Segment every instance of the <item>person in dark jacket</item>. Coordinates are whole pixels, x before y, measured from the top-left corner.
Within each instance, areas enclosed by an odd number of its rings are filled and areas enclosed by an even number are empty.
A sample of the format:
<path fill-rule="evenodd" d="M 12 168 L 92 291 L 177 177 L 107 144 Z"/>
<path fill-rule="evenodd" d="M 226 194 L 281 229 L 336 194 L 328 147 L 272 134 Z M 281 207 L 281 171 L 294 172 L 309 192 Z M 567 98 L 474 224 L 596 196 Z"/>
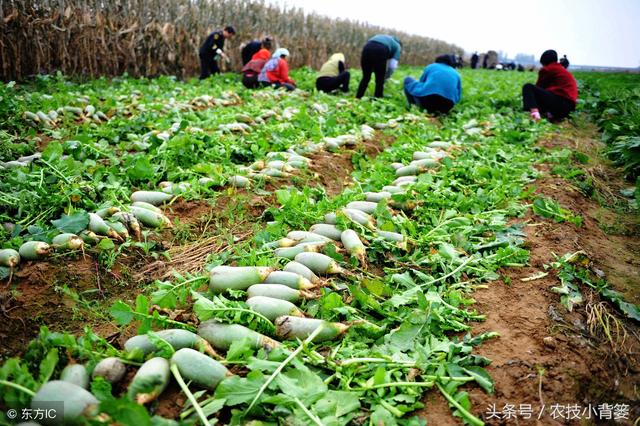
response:
<path fill-rule="evenodd" d="M 538 122 L 541 118 L 541 114 L 545 114 L 549 119 L 556 120 L 560 120 L 568 116 L 575 108 L 578 95 L 578 91 L 576 81 L 572 74 L 563 67 L 558 61 L 557 51 L 551 50 L 547 50 L 541 55 L 540 62 L 543 66 L 539 71 L 538 78 L 535 85 L 529 83 L 524 85 L 522 90 L 523 102 L 523 107 L 525 111 L 529 111 L 532 119 Z"/>
<path fill-rule="evenodd" d="M 566 69 L 568 68 L 570 64 L 568 59 L 566 55 L 563 55 L 563 59 L 562 57 L 559 61 L 559 63 Z"/>
<path fill-rule="evenodd" d="M 346 93 L 349 89 L 350 74 L 345 67 L 345 58 L 343 53 L 335 53 L 330 57 L 328 61 L 324 63 L 319 72 L 316 81 L 316 86 L 317 90 L 329 93 L 337 89 L 339 89 Z"/>
<path fill-rule="evenodd" d="M 266 50 L 266 57 L 262 58 L 263 59 L 268 60 L 271 55 L 270 51 L 272 47 L 272 40 L 270 37 L 266 37 L 261 40 L 254 40 L 246 44 L 242 47 L 241 52 L 242 65 L 245 66 L 248 62 L 252 60 L 254 55 L 259 52 Z M 263 56 L 262 54 L 259 56 Z"/>
<path fill-rule="evenodd" d="M 460 75 L 454 68 L 455 63 L 453 55 L 442 55 L 437 57 L 434 63 L 426 67 L 422 75 L 418 81 L 411 77 L 406 77 L 404 81 L 404 92 L 410 105 L 416 105 L 426 110 L 430 113 L 447 113 L 460 101 L 462 89 Z"/>
<path fill-rule="evenodd" d="M 394 36 L 379 34 L 369 39 L 363 49 L 361 59 L 361 65 L 363 76 L 358 88 L 356 95 L 357 99 L 363 97 L 370 81 L 372 73 L 375 75 L 375 89 L 374 96 L 379 98 L 383 96 L 384 84 L 386 79 L 388 79 L 397 67 L 401 54 L 402 46 L 399 40 Z"/>
<path fill-rule="evenodd" d="M 479 57 L 476 51 L 472 54 L 470 62 L 471 66 L 472 69 L 476 69 L 478 65 Z"/>
<path fill-rule="evenodd" d="M 229 39 L 235 35 L 235 29 L 231 26 L 227 26 L 221 31 L 216 31 L 210 34 L 200 48 L 199 54 L 201 65 L 201 70 L 200 79 L 204 79 L 208 77 L 212 74 L 216 74 L 220 73 L 220 70 L 218 62 L 219 58 L 223 58 L 228 61 L 228 58 L 224 51 L 224 44 L 226 39 Z"/>

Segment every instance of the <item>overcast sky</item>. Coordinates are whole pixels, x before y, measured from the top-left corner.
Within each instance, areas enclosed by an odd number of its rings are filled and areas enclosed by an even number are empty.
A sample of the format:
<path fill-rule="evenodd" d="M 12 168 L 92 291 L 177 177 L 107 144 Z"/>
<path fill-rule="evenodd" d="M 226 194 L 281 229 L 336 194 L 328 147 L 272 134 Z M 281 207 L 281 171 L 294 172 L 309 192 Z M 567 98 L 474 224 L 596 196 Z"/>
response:
<path fill-rule="evenodd" d="M 566 54 L 572 64 L 605 66 L 640 67 L 640 0 L 413 0 L 267 0 L 272 3 L 300 7 L 309 12 L 314 11 L 324 15 L 368 22 L 372 24 L 399 29 L 409 33 L 432 37 L 456 44 L 468 52 L 493 50 L 504 51 L 512 57 L 517 53 L 535 54 L 536 58 L 546 49 L 556 49 L 560 55 Z"/>

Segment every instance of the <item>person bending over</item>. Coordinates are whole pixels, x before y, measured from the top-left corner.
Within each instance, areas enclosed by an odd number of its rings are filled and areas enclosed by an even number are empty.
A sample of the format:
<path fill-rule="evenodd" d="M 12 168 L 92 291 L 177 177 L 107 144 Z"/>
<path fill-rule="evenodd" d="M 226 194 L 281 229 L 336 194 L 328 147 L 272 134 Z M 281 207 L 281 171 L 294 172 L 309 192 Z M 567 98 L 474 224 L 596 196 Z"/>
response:
<path fill-rule="evenodd" d="M 558 56 L 556 50 L 547 50 L 541 55 L 540 62 L 542 66 L 539 72 L 536 84 L 527 83 L 522 87 L 523 109 L 530 112 L 531 118 L 535 121 L 539 121 L 543 115 L 552 120 L 560 120 L 567 117 L 575 109 L 578 93 L 576 81 L 572 74 L 558 62 Z"/>
<path fill-rule="evenodd" d="M 317 90 L 329 93 L 337 89 L 339 89 L 346 93 L 349 89 L 350 74 L 345 67 L 345 58 L 343 53 L 335 53 L 330 57 L 328 61 L 324 63 L 319 72 L 316 81 L 316 86 Z"/>
<path fill-rule="evenodd" d="M 400 41 L 394 36 L 379 34 L 369 39 L 363 48 L 361 59 L 361 66 L 363 75 L 356 94 L 356 98 L 363 98 L 371 78 L 372 72 L 375 76 L 375 89 L 374 96 L 378 98 L 383 97 L 383 93 L 385 81 L 390 77 L 397 67 L 400 58 L 402 47 Z"/>
<path fill-rule="evenodd" d="M 404 81 L 404 91 L 408 101 L 409 105 L 416 105 L 421 108 L 425 109 L 430 113 L 447 113 L 460 101 L 462 89 L 460 75 L 453 67 L 454 64 L 452 55 L 441 55 L 436 58 L 435 63 L 427 66 L 419 80 L 407 76 Z"/>
<path fill-rule="evenodd" d="M 218 61 L 221 57 L 228 61 L 228 58 L 224 51 L 224 44 L 226 39 L 232 38 L 235 33 L 235 29 L 231 26 L 227 26 L 221 31 L 216 31 L 210 34 L 200 48 L 199 55 L 201 66 L 201 70 L 200 79 L 205 79 L 211 75 L 220 73 Z"/>

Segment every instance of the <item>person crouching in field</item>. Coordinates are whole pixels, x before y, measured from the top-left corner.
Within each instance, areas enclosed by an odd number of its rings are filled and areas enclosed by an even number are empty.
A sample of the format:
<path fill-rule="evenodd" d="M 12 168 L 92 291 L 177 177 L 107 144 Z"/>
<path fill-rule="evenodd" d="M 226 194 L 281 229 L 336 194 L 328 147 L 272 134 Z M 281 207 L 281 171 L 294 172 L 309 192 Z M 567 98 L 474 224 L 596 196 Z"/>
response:
<path fill-rule="evenodd" d="M 529 111 L 531 118 L 535 121 L 539 121 L 543 113 L 549 120 L 560 120 L 567 117 L 575 108 L 578 95 L 577 83 L 573 75 L 558 62 L 558 56 L 556 51 L 552 50 L 547 50 L 541 55 L 540 62 L 543 67 L 539 71 L 538 78 L 535 85 L 528 83 L 522 87 L 523 105 L 524 111 Z"/>
<path fill-rule="evenodd" d="M 317 90 L 328 93 L 333 91 L 339 89 L 346 93 L 349 89 L 350 74 L 345 67 L 345 58 L 343 53 L 335 53 L 330 57 L 328 61 L 323 64 L 318 74 L 316 81 L 316 86 Z"/>
<path fill-rule="evenodd" d="M 241 49 L 241 53 L 242 65 L 244 66 L 252 60 L 257 59 L 264 59 L 265 61 L 269 59 L 271 55 L 272 41 L 271 37 L 266 37 L 261 40 L 254 40 L 244 45 Z"/>
<path fill-rule="evenodd" d="M 370 81 L 372 73 L 375 75 L 375 88 L 374 95 L 377 99 L 383 97 L 384 85 L 386 80 L 389 79 L 397 67 L 399 62 L 402 49 L 400 41 L 394 36 L 379 34 L 368 40 L 363 49 L 361 58 L 362 78 L 356 94 L 356 98 L 362 98 L 366 91 Z"/>
<path fill-rule="evenodd" d="M 261 41 L 261 48 L 252 55 L 247 63 L 245 63 L 241 71 L 243 75 L 242 82 L 243 85 L 248 88 L 255 88 L 259 86 L 258 78 L 264 66 L 269 59 L 271 55 L 270 51 L 272 44 L 271 38 L 267 37 Z"/>
<path fill-rule="evenodd" d="M 442 55 L 437 57 L 434 63 L 427 66 L 419 80 L 407 76 L 404 81 L 404 91 L 408 101 L 409 105 L 416 105 L 421 108 L 425 109 L 430 113 L 447 113 L 452 109 L 454 105 L 460 101 L 462 89 L 460 75 L 453 67 L 455 63 L 452 55 Z"/>
<path fill-rule="evenodd" d="M 228 58 L 224 51 L 224 44 L 226 39 L 232 38 L 235 33 L 235 29 L 231 26 L 227 26 L 221 31 L 216 31 L 210 34 L 200 48 L 199 52 L 199 56 L 201 64 L 201 71 L 200 80 L 204 79 L 208 77 L 212 74 L 216 74 L 220 73 L 219 63 L 217 62 L 221 57 L 228 61 Z"/>
<path fill-rule="evenodd" d="M 289 51 L 284 48 L 279 48 L 274 53 L 270 59 L 266 63 L 260 73 L 258 79 L 261 85 L 266 86 L 271 86 L 275 88 L 284 87 L 290 91 L 296 89 L 295 81 L 289 77 L 289 69 L 288 64 L 285 58 L 289 56 Z"/>

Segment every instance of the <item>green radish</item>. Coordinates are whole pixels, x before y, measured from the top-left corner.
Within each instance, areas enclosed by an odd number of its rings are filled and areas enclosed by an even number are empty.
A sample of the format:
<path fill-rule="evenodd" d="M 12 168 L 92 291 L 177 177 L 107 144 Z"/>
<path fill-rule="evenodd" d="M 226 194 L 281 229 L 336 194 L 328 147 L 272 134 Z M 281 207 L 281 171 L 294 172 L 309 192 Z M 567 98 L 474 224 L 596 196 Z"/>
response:
<path fill-rule="evenodd" d="M 216 181 L 214 179 L 207 177 L 201 177 L 203 178 L 198 179 L 198 184 L 202 186 L 208 187 L 213 185 Z"/>
<path fill-rule="evenodd" d="M 290 272 L 295 273 L 305 278 L 315 285 L 318 285 L 322 283 L 322 280 L 310 269 L 306 266 L 296 261 L 293 261 L 286 264 L 284 268 L 284 272 Z"/>
<path fill-rule="evenodd" d="M 417 151 L 413 153 L 413 160 L 432 159 L 433 159 L 434 154 L 432 153 L 437 152 L 434 150 L 431 150 L 427 151 Z"/>
<path fill-rule="evenodd" d="M 114 384 L 120 381 L 124 376 L 126 372 L 126 367 L 124 363 L 119 359 L 115 357 L 109 357 L 100 361 L 94 368 L 92 374 L 92 378 L 103 377 L 107 381 Z"/>
<path fill-rule="evenodd" d="M 349 229 L 344 231 L 341 236 L 341 240 L 345 249 L 346 249 L 348 253 L 357 258 L 361 264 L 365 264 L 366 249 L 364 245 L 355 231 Z"/>
<path fill-rule="evenodd" d="M 25 118 L 31 120 L 35 122 L 40 122 L 40 117 L 36 114 L 32 112 L 28 111 L 25 111 L 23 115 L 24 117 Z"/>
<path fill-rule="evenodd" d="M 451 147 L 453 145 L 452 144 L 448 142 L 438 141 L 434 141 L 428 144 L 428 147 L 435 148 L 447 149 Z"/>
<path fill-rule="evenodd" d="M 233 342 L 249 337 L 252 343 L 252 347 L 256 349 L 263 348 L 270 350 L 280 346 L 280 343 L 270 338 L 241 325 L 237 324 L 225 324 L 221 323 L 216 320 L 209 320 L 200 324 L 198 331 L 198 335 L 205 339 L 215 348 L 224 350 L 228 350 Z"/>
<path fill-rule="evenodd" d="M 98 414 L 98 409 L 99 401 L 88 391 L 72 383 L 59 380 L 53 380 L 43 384 L 32 399 L 30 406 L 32 410 L 46 410 L 51 408 L 51 401 L 62 402 L 63 408 L 60 419 L 56 419 L 52 424 L 73 424 L 82 423 L 82 417 L 92 417 Z"/>
<path fill-rule="evenodd" d="M 260 174 L 271 177 L 286 177 L 290 176 L 290 174 L 282 170 L 270 168 L 266 168 L 262 170 L 261 170 L 259 174 Z"/>
<path fill-rule="evenodd" d="M 337 222 L 337 215 L 334 213 L 328 213 L 324 215 L 324 221 L 326 224 L 330 224 L 335 225 Z"/>
<path fill-rule="evenodd" d="M 285 172 L 292 171 L 292 168 L 285 162 L 281 160 L 274 160 L 267 163 L 266 164 L 266 168 L 271 168 L 273 169 L 285 171 Z"/>
<path fill-rule="evenodd" d="M 13 268 L 19 265 L 20 261 L 20 255 L 17 250 L 11 249 L 0 249 L 0 266 L 8 267 Z"/>
<path fill-rule="evenodd" d="M 39 241 L 28 241 L 21 245 L 19 249 L 19 254 L 21 259 L 30 260 L 38 260 L 43 258 L 49 255 L 51 251 L 51 247 L 47 243 Z"/>
<path fill-rule="evenodd" d="M 88 229 L 96 234 L 101 235 L 107 236 L 114 239 L 118 241 L 122 241 L 120 235 L 105 222 L 101 217 L 94 213 L 89 213 L 90 220 L 89 222 Z"/>
<path fill-rule="evenodd" d="M 154 212 L 163 214 L 163 210 L 159 208 L 154 205 L 147 202 L 141 201 L 136 201 L 131 204 L 132 206 L 149 210 Z"/>
<path fill-rule="evenodd" d="M 171 359 L 171 363 L 176 365 L 182 377 L 193 382 L 202 387 L 213 391 L 224 378 L 232 375 L 224 365 L 208 356 L 190 348 L 184 348 L 175 352 Z"/>
<path fill-rule="evenodd" d="M 267 277 L 264 282 L 266 284 L 281 284 L 299 290 L 309 289 L 315 287 L 313 283 L 308 279 L 303 276 L 293 272 L 281 271 L 272 271 Z"/>
<path fill-rule="evenodd" d="M 260 160 L 253 163 L 249 166 L 249 169 L 256 171 L 257 171 L 261 170 L 265 168 L 265 161 L 261 160 Z"/>
<path fill-rule="evenodd" d="M 156 206 L 166 202 L 174 198 L 174 194 L 169 194 L 159 191 L 135 191 L 131 196 L 131 202 L 137 202 L 142 201 Z"/>
<path fill-rule="evenodd" d="M 280 338 L 286 340 L 293 340 L 298 339 L 303 340 L 310 336 L 318 327 L 323 327 L 317 336 L 312 341 L 317 342 L 332 340 L 342 336 L 348 330 L 349 326 L 339 323 L 330 322 L 318 319 L 292 316 L 281 316 L 275 320 L 276 330 L 276 335 Z"/>
<path fill-rule="evenodd" d="M 31 155 L 19 157 L 17 160 L 17 161 L 28 164 L 42 157 L 42 153 L 38 152 Z"/>
<path fill-rule="evenodd" d="M 403 166 L 403 167 L 396 170 L 396 176 L 400 177 L 401 176 L 417 175 L 418 174 L 422 172 L 418 166 L 416 165 L 410 165 L 406 166 Z"/>
<path fill-rule="evenodd" d="M 3 166 L 8 169 L 19 168 L 24 167 L 28 167 L 29 163 L 17 161 L 9 161 L 4 163 L 3 162 Z"/>
<path fill-rule="evenodd" d="M 391 198 L 392 193 L 384 191 L 380 191 L 382 192 L 367 192 L 365 193 L 366 201 L 374 202 L 377 203 L 385 199 L 387 199 Z"/>
<path fill-rule="evenodd" d="M 77 116 L 83 115 L 82 114 L 82 109 L 77 107 L 68 106 L 64 106 L 64 111 L 69 112 Z"/>
<path fill-rule="evenodd" d="M 175 350 L 186 348 L 192 348 L 201 349 L 213 356 L 218 357 L 218 355 L 206 341 L 196 334 L 187 330 L 179 329 L 166 329 L 154 333 L 159 337 L 164 340 Z M 140 349 L 145 356 L 158 350 L 154 343 L 150 340 L 149 336 L 145 334 L 131 337 L 125 342 L 124 347 L 127 352 L 131 352 L 135 349 Z"/>
<path fill-rule="evenodd" d="M 410 163 L 410 165 L 414 165 L 419 167 L 421 171 L 422 170 L 430 169 L 438 167 L 440 164 L 437 160 L 431 159 L 423 159 L 419 160 L 415 160 Z"/>
<path fill-rule="evenodd" d="M 297 242 L 301 242 L 305 240 L 310 241 L 324 241 L 329 242 L 331 239 L 325 236 L 321 235 L 317 233 L 306 231 L 291 231 L 287 234 L 287 238 L 291 239 Z"/>
<path fill-rule="evenodd" d="M 128 397 L 132 400 L 134 400 L 140 404 L 145 404 L 154 400 L 159 396 L 166 387 L 169 381 L 170 367 L 169 363 L 166 359 L 158 357 L 154 357 L 145 362 L 139 369 L 133 378 L 128 388 Z"/>
<path fill-rule="evenodd" d="M 393 185 L 400 186 L 402 186 L 402 184 L 409 183 L 413 183 L 417 181 L 417 176 L 404 176 L 397 178 L 393 183 Z"/>
<path fill-rule="evenodd" d="M 382 189 L 382 191 L 388 192 L 392 194 L 400 193 L 404 193 L 406 191 L 404 188 L 397 186 L 390 185 L 388 186 L 384 186 Z"/>
<path fill-rule="evenodd" d="M 165 216 L 163 214 L 154 212 L 150 210 L 138 207 L 131 206 L 130 211 L 136 218 L 139 222 L 146 226 L 154 228 L 165 228 L 163 227 L 172 228 L 173 225 L 170 220 Z"/>
<path fill-rule="evenodd" d="M 236 290 L 245 290 L 252 285 L 262 283 L 274 269 L 267 267 L 255 267 L 251 266 L 243 267 L 218 266 L 210 271 L 210 289 L 216 293 L 220 293 L 229 289 Z"/>
<path fill-rule="evenodd" d="M 140 224 L 134 215 L 128 212 L 117 212 L 111 217 L 126 226 L 133 232 L 137 240 L 141 240 L 141 228 Z"/>
<path fill-rule="evenodd" d="M 121 238 L 125 240 L 129 238 L 129 233 L 127 227 L 122 223 L 118 221 L 118 222 L 109 221 L 107 223 L 110 227 L 116 231 Z"/>
<path fill-rule="evenodd" d="M 276 257 L 284 258 L 292 260 L 297 255 L 304 252 L 318 252 L 324 247 L 325 243 L 302 243 L 292 247 L 279 248 L 273 251 Z"/>
<path fill-rule="evenodd" d="M 71 250 L 78 250 L 82 249 L 84 245 L 84 241 L 78 236 L 74 234 L 70 233 L 64 233 L 56 236 L 52 239 L 52 244 L 54 248 L 66 249 Z"/>
<path fill-rule="evenodd" d="M 289 160 L 288 163 L 292 168 L 297 169 L 303 169 L 307 167 L 308 167 L 308 163 L 303 161 L 293 161 Z"/>
<path fill-rule="evenodd" d="M 338 274 L 346 272 L 338 264 L 337 262 L 330 257 L 320 253 L 304 252 L 299 254 L 295 257 L 295 261 L 302 264 L 310 269 L 317 274 Z"/>
<path fill-rule="evenodd" d="M 89 389 L 89 375 L 85 366 L 81 364 L 68 364 L 62 371 L 60 375 L 60 380 L 74 384 L 85 389 Z"/>
<path fill-rule="evenodd" d="M 345 208 L 351 209 L 358 210 L 368 214 L 374 213 L 376 209 L 378 204 L 376 202 L 364 201 L 354 201 L 347 204 Z"/>
<path fill-rule="evenodd" d="M 347 218 L 354 222 L 364 226 L 370 229 L 375 229 L 375 220 L 372 216 L 359 210 L 344 208 L 340 210 Z"/>
<path fill-rule="evenodd" d="M 250 181 L 247 177 L 239 175 L 234 175 L 236 176 L 231 176 L 228 180 L 229 185 L 230 185 L 237 188 L 246 188 L 250 186 Z"/>
<path fill-rule="evenodd" d="M 392 163 L 391 166 L 394 170 L 397 170 L 405 166 L 403 165 L 405 164 L 394 162 L 396 163 Z"/>
<path fill-rule="evenodd" d="M 397 242 L 403 242 L 405 239 L 404 235 L 395 232 L 379 230 L 374 231 L 381 237 L 386 240 L 388 241 Z"/>
<path fill-rule="evenodd" d="M 37 115 L 43 123 L 47 123 L 51 122 L 51 120 L 49 116 L 45 113 L 42 111 L 37 111 Z"/>
<path fill-rule="evenodd" d="M 92 105 L 87 105 L 85 108 L 84 112 L 85 112 L 87 116 L 91 116 L 92 115 L 96 112 L 96 108 Z"/>
<path fill-rule="evenodd" d="M 100 241 L 100 237 L 96 234 L 94 232 L 87 230 L 83 230 L 79 235 L 79 236 L 83 241 L 86 244 L 96 244 Z"/>
<path fill-rule="evenodd" d="M 318 234 L 324 237 L 335 241 L 339 241 L 342 231 L 338 229 L 335 225 L 325 224 L 315 224 L 310 227 L 310 231 L 313 233 Z"/>
<path fill-rule="evenodd" d="M 295 302 L 301 300 L 301 292 L 285 285 L 279 284 L 256 284 L 251 286 L 247 290 L 247 296 L 250 298 L 260 296 L 269 297 L 284 300 L 291 302 Z"/>
<path fill-rule="evenodd" d="M 264 296 L 254 296 L 249 298 L 246 302 L 252 310 L 266 317 L 271 321 L 273 321 L 280 316 L 287 315 L 303 317 L 304 315 L 302 311 L 291 302 L 283 299 Z"/>
<path fill-rule="evenodd" d="M 160 188 L 161 186 L 161 191 L 170 194 L 178 195 L 182 193 L 186 192 L 190 189 L 191 185 L 187 182 L 176 183 L 170 182 L 162 182 Z"/>
<path fill-rule="evenodd" d="M 121 210 L 117 207 L 114 207 L 110 206 L 109 207 L 105 207 L 100 209 L 95 212 L 95 214 L 104 219 L 111 216 Z"/>
<path fill-rule="evenodd" d="M 97 111 L 96 114 L 96 115 L 99 119 L 104 121 L 108 121 L 109 119 L 107 115 L 101 111 Z"/>
<path fill-rule="evenodd" d="M 273 249 L 285 247 L 291 247 L 299 243 L 298 242 L 298 241 L 291 239 L 287 238 L 283 238 L 278 240 L 263 244 L 262 249 Z"/>

